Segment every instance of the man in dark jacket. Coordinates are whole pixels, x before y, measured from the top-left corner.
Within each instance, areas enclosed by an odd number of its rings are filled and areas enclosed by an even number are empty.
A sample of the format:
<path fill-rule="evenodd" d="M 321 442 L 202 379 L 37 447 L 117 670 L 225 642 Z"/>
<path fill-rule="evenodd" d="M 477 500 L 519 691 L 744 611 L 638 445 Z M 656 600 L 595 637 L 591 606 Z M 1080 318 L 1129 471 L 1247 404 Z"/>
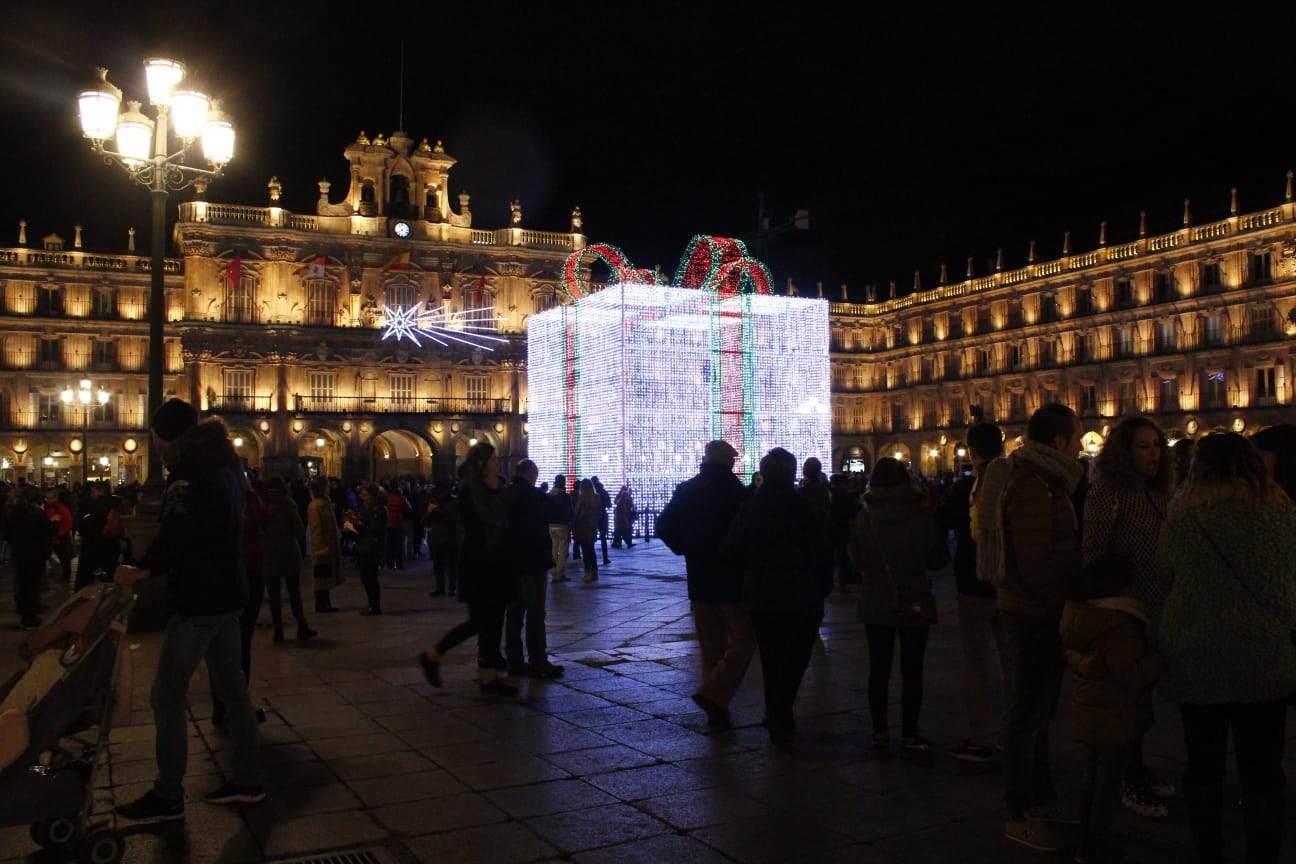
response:
<path fill-rule="evenodd" d="M 794 487 L 796 457 L 784 448 L 775 447 L 761 459 L 760 470 L 764 480 L 759 490 L 743 502 L 719 550 L 724 560 L 735 562 L 743 572 L 743 604 L 749 611 L 761 661 L 767 727 L 772 745 L 782 748 L 792 745 L 795 732 L 794 703 L 811 656 L 824 613 L 824 599 L 832 590 L 833 572 L 826 517 Z"/>
<path fill-rule="evenodd" d="M 205 660 L 214 694 L 224 704 L 234 744 L 231 781 L 204 797 L 208 803 L 253 803 L 265 798 L 260 772 L 257 721 L 242 672 L 239 618 L 248 597 L 242 562 L 243 507 L 246 478 L 223 423 L 217 417 L 199 421 L 195 407 L 174 397 L 158 408 L 151 419 L 152 445 L 159 448 L 168 471 L 158 533 L 136 565 L 119 565 L 113 581 L 128 586 L 158 573 L 166 578 L 165 599 L 169 616 L 150 697 L 155 719 L 157 775 L 152 789 L 135 801 L 116 807 L 118 816 L 148 822 L 184 818 L 183 779 L 187 768 L 188 728 L 186 698 L 189 681 L 200 662 Z"/>
<path fill-rule="evenodd" d="M 728 707 L 746 673 L 756 647 L 750 615 L 740 607 L 743 586 L 741 569 L 720 560 L 719 549 L 742 502 L 749 496 L 748 490 L 732 471 L 738 452 L 725 440 L 715 440 L 707 443 L 698 475 L 680 484 L 656 521 L 656 533 L 672 551 L 685 556 L 688 592 L 701 651 L 702 683 L 691 699 L 706 712 L 710 731 L 725 731 L 733 726 Z"/>
<path fill-rule="evenodd" d="M 522 459 L 502 493 L 508 512 L 506 544 L 510 554 L 509 564 L 515 583 L 514 595 L 506 608 L 504 635 L 509 675 L 539 678 L 556 678 L 562 674 L 562 667 L 549 662 L 545 626 L 546 573 L 553 564 L 545 495 L 535 486 L 539 469 L 531 459 Z M 525 626 L 525 657 L 523 634 Z"/>

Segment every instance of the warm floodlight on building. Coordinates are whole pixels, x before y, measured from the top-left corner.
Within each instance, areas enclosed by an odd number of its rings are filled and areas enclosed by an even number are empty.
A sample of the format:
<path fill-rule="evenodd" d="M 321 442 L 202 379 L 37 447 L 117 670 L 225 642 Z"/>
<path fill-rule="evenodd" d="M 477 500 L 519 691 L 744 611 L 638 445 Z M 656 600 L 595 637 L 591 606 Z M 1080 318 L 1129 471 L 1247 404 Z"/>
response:
<path fill-rule="evenodd" d="M 677 483 L 695 473 L 707 441 L 724 437 L 741 454 L 735 469 L 743 477 L 755 470 L 761 456 L 776 445 L 789 449 L 801 460 L 812 455 L 830 463 L 831 429 L 827 300 L 769 295 L 769 273 L 735 240 L 696 237 L 671 286 L 627 265 L 617 249 L 593 245 L 569 258 L 564 289 L 573 301 L 530 317 L 528 324 L 529 453 L 543 476 L 600 477 L 606 486 L 630 485 L 641 508 L 660 509 Z M 602 258 L 613 270 L 613 279 L 601 291 L 590 292 L 573 282 L 591 254 Z"/>

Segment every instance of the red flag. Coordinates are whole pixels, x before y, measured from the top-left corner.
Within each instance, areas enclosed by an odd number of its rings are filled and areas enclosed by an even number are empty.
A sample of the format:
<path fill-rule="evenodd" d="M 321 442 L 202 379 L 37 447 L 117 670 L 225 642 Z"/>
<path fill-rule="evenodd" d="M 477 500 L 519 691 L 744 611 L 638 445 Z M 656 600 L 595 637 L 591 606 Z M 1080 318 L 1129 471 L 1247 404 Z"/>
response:
<path fill-rule="evenodd" d="M 241 251 L 236 251 L 226 266 L 224 275 L 226 284 L 232 288 L 237 287 L 240 281 L 242 268 Z"/>
<path fill-rule="evenodd" d="M 320 255 L 308 263 L 304 263 L 297 267 L 292 273 L 292 275 L 300 275 L 309 278 L 323 278 L 326 274 L 326 256 Z"/>
<path fill-rule="evenodd" d="M 384 265 L 381 272 L 386 272 L 394 270 L 409 270 L 412 253 L 412 249 L 406 248 L 400 252 Z"/>

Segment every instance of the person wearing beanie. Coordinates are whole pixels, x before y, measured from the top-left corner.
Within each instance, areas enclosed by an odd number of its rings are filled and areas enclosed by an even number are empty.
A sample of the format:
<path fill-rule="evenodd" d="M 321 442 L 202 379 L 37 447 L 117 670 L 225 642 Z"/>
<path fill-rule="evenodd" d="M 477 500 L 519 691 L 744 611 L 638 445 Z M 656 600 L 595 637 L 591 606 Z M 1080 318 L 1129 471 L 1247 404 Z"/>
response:
<path fill-rule="evenodd" d="M 209 804 L 252 803 L 265 799 L 260 770 L 257 720 L 242 671 L 240 616 L 247 602 L 247 585 L 242 563 L 243 511 L 247 480 L 223 422 L 215 416 L 200 420 L 196 408 L 181 399 L 169 399 L 151 416 L 152 445 L 158 447 L 168 471 L 158 533 L 135 565 L 120 565 L 113 581 L 126 586 L 157 578 L 165 580 L 164 598 L 169 617 L 158 657 L 151 698 L 155 721 L 157 776 L 151 789 L 138 799 L 114 808 L 120 817 L 143 822 L 183 819 L 188 746 L 187 688 L 195 670 L 205 660 L 214 696 L 223 704 L 234 743 L 230 780 L 204 798 Z"/>

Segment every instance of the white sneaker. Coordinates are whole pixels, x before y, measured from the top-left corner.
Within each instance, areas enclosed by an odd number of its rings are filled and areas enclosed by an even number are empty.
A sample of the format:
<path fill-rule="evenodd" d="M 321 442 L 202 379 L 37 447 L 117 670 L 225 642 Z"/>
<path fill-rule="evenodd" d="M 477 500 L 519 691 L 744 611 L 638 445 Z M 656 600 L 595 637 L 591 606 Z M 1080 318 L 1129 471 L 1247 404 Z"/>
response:
<path fill-rule="evenodd" d="M 1149 787 L 1137 786 L 1126 783 L 1122 785 L 1121 802 L 1125 808 L 1138 815 L 1145 818 L 1165 818 L 1168 814 L 1168 809 L 1162 799 Z"/>
<path fill-rule="evenodd" d="M 1068 845 L 1066 840 L 1061 837 L 1042 820 L 1028 817 L 1021 820 L 1008 820 L 1005 826 L 1005 838 L 1031 849 L 1048 852 L 1056 852 Z"/>

